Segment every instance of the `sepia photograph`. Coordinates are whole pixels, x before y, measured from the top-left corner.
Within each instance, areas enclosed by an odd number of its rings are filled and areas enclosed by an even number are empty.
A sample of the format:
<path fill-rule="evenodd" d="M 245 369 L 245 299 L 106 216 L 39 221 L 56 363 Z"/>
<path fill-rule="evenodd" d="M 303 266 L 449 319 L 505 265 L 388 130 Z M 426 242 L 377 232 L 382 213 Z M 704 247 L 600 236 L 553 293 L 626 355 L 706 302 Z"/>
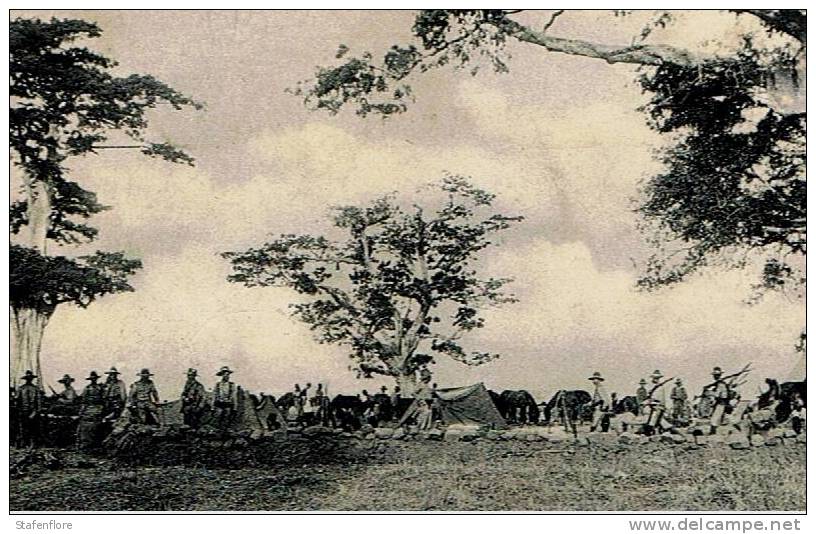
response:
<path fill-rule="evenodd" d="M 806 512 L 806 11 L 793 9 L 612 9 L 310 10 L 151 9 L 9 10 L 9 514 L 318 512 L 643 514 Z"/>

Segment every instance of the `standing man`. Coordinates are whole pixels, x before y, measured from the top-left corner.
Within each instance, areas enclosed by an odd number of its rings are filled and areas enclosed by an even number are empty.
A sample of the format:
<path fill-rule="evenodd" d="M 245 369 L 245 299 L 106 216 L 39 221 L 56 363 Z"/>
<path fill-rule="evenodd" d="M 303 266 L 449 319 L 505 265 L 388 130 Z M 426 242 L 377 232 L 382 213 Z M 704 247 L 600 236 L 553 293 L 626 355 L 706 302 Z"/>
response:
<path fill-rule="evenodd" d="M 86 379 L 89 383 L 83 390 L 81 397 L 81 406 L 79 416 L 79 422 L 77 430 L 77 448 L 80 450 L 86 450 L 94 448 L 97 443 L 100 423 L 104 406 L 104 387 L 98 383 L 99 376 L 94 369 Z"/>
<path fill-rule="evenodd" d="M 712 375 L 714 379 L 714 383 L 709 385 L 708 393 L 712 398 L 714 406 L 710 421 L 711 428 L 710 433 L 715 435 L 717 428 L 723 424 L 726 410 L 729 404 L 730 396 L 729 386 L 722 378 L 722 369 L 718 366 L 713 368 Z"/>
<path fill-rule="evenodd" d="M 17 401 L 17 414 L 19 418 L 19 444 L 24 447 L 36 445 L 39 437 L 39 418 L 41 406 L 41 400 L 42 394 L 38 386 L 32 383 L 37 377 L 31 370 L 27 370 L 21 378 L 25 383 L 18 387 L 16 399 Z"/>
<path fill-rule="evenodd" d="M 599 371 L 595 371 L 589 379 L 592 383 L 594 388 L 591 405 L 593 409 L 593 416 L 590 431 L 593 432 L 600 429 L 603 418 L 607 415 L 611 405 L 611 399 L 603 384 L 605 380 Z"/>
<path fill-rule="evenodd" d="M 151 378 L 153 376 L 148 369 L 144 368 L 139 374 L 140 379 L 132 384 L 129 393 L 129 405 L 135 416 L 138 423 L 142 424 L 159 425 L 158 411 L 157 406 L 160 401 L 158 392 Z"/>
<path fill-rule="evenodd" d="M 184 424 L 192 428 L 198 428 L 200 424 L 206 402 L 204 386 L 197 380 L 197 369 L 190 368 L 187 372 L 187 379 L 181 395 L 183 420 Z"/>
<path fill-rule="evenodd" d="M 648 391 L 646 387 L 647 383 L 645 379 L 641 378 L 639 382 L 639 386 L 636 392 L 636 397 L 638 405 L 639 413 L 640 414 L 644 413 L 645 409 L 645 404 L 649 397 Z"/>
<path fill-rule="evenodd" d="M 329 412 L 328 408 L 329 404 L 329 400 L 326 393 L 323 388 L 323 384 L 319 383 L 315 392 L 315 396 L 313 398 L 316 408 L 316 417 L 318 424 L 325 426 L 329 426 Z"/>
<path fill-rule="evenodd" d="M 214 418 L 217 426 L 222 429 L 227 429 L 231 424 L 235 415 L 237 406 L 237 387 L 229 378 L 232 373 L 228 366 L 223 366 L 216 375 L 221 378 L 215 385 L 213 393 L 213 398 Z"/>
<path fill-rule="evenodd" d="M 667 407 L 667 394 L 665 386 L 665 382 L 661 382 L 663 375 L 659 370 L 655 370 L 651 376 L 651 388 L 646 403 L 649 407 L 649 414 L 646 424 L 646 428 L 650 431 L 662 431 L 663 416 Z"/>
<path fill-rule="evenodd" d="M 125 383 L 119 377 L 120 374 L 114 366 L 106 372 L 107 378 L 104 387 L 104 405 L 105 403 L 104 416 L 105 419 L 118 419 L 124 409 L 127 399 L 127 392 Z"/>
<path fill-rule="evenodd" d="M 688 422 L 688 408 L 687 410 L 688 395 L 681 379 L 677 378 L 675 381 L 675 385 L 672 390 L 670 396 L 672 403 L 672 419 L 674 424 L 684 424 Z"/>

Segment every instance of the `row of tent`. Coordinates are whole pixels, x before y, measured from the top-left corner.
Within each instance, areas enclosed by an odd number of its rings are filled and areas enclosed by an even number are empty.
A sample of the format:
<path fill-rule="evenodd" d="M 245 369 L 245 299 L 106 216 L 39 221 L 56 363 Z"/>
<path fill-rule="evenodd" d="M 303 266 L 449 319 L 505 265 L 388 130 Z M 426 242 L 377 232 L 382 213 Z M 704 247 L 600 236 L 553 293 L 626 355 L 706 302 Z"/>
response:
<path fill-rule="evenodd" d="M 486 425 L 496 429 L 505 429 L 508 425 L 496 407 L 487 390 L 481 382 L 470 386 L 454 388 L 438 389 L 436 406 L 442 422 L 446 424 Z M 237 402 L 236 413 L 231 430 L 261 430 L 267 427 L 266 423 L 273 415 L 280 423 L 285 420 L 284 416 L 273 402 L 264 402 L 260 409 L 255 409 L 250 393 L 239 387 L 237 391 Z M 181 399 L 159 405 L 159 417 L 162 425 L 181 425 L 183 420 Z M 415 400 L 406 413 L 406 417 L 415 412 L 419 401 Z M 212 393 L 208 392 L 208 401 L 212 404 Z"/>

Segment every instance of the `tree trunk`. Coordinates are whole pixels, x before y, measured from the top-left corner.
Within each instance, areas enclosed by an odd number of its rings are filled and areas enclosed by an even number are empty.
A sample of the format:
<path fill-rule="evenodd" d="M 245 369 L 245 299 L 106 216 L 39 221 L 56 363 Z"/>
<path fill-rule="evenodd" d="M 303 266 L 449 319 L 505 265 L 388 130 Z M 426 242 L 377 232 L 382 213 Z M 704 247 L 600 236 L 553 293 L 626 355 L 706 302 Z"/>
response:
<path fill-rule="evenodd" d="M 21 233 L 22 244 L 39 251 L 42 255 L 46 255 L 47 234 L 52 207 L 50 185 L 40 180 L 32 180 L 28 179 L 26 184 L 27 196 L 27 214 L 28 222 L 25 228 Z"/>
<path fill-rule="evenodd" d="M 12 307 L 10 311 L 11 326 L 10 331 L 11 350 L 10 365 L 10 386 L 15 386 L 21 383 L 21 378 L 26 371 L 30 370 L 38 376 L 41 389 L 42 383 L 40 359 L 40 352 L 44 331 L 52 313 L 28 308 L 16 309 Z"/>
<path fill-rule="evenodd" d="M 414 395 L 417 389 L 418 385 L 416 380 L 415 373 L 406 374 L 408 373 L 398 372 L 395 378 L 398 386 L 400 387 L 403 397 L 410 397 Z"/>
<path fill-rule="evenodd" d="M 26 370 L 30 370 L 38 376 L 40 387 L 42 389 L 40 354 L 44 330 L 54 310 L 43 311 L 31 308 L 12 308 L 10 314 L 10 341 L 11 345 L 10 364 L 10 385 L 14 386 L 21 382 L 20 378 Z M 51 187 L 47 179 L 34 179 L 29 176 L 24 176 L 25 181 L 28 225 L 20 231 L 21 244 L 36 250 L 42 255 L 46 255 L 47 236 L 52 208 Z M 48 159 L 56 159 L 56 149 L 50 148 L 47 155 Z"/>

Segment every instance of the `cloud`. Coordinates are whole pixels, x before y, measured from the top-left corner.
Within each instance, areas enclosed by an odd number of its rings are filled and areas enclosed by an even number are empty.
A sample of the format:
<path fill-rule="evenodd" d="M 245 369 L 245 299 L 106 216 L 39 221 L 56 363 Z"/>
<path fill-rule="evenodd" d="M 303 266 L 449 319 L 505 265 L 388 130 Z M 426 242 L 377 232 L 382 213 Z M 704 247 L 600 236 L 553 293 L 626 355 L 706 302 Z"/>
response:
<path fill-rule="evenodd" d="M 516 277 L 513 289 L 522 301 L 489 314 L 485 329 L 471 339 L 479 349 L 500 352 L 504 357 L 481 368 L 464 369 L 446 363 L 442 365 L 444 381 L 464 382 L 485 379 L 493 388 L 523 388 L 549 394 L 561 387 L 587 388 L 584 378 L 597 369 L 605 374 L 612 389 L 629 393 L 636 388 L 636 380 L 658 367 L 668 376 L 682 376 L 693 389 L 707 383 L 708 373 L 714 365 L 737 369 L 750 361 L 756 370 L 747 386 L 752 389 L 767 376 L 785 377 L 797 358 L 792 346 L 804 322 L 804 309 L 793 309 L 782 295 L 770 295 L 757 306 L 747 306 L 743 301 L 756 274 L 736 271 L 694 278 L 684 284 L 654 294 L 636 291 L 634 273 L 621 270 L 599 270 L 587 245 L 577 242 L 557 244 L 542 240 L 520 250 L 509 247 L 490 252 L 489 272 Z"/>

